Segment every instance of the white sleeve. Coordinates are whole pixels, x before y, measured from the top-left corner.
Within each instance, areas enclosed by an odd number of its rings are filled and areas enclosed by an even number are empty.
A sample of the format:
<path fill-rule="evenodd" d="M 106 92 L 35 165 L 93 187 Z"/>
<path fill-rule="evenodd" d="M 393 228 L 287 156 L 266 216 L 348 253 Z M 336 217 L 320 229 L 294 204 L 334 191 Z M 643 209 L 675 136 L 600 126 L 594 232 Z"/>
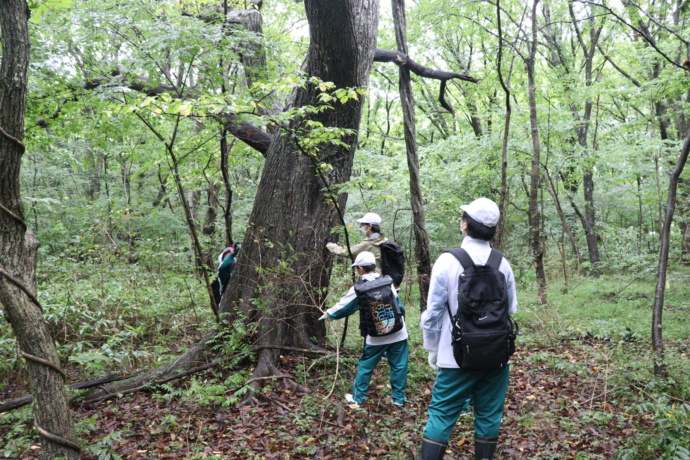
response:
<path fill-rule="evenodd" d="M 356 298 L 356 294 L 354 290 L 354 286 L 349 289 L 346 295 L 342 297 L 336 305 L 331 308 L 327 310 L 327 313 L 332 315 L 333 314 L 347 305 Z"/>
<path fill-rule="evenodd" d="M 336 244 L 336 243 L 331 242 L 326 244 L 326 246 L 328 250 L 332 253 L 336 255 L 343 255 L 346 253 L 346 249 Z"/>
<path fill-rule="evenodd" d="M 514 315 L 517 311 L 518 302 L 517 301 L 514 274 L 510 265 L 508 261 L 504 258 L 500 269 L 504 274 L 506 278 L 506 285 L 507 293 L 509 301 L 509 309 L 508 313 L 510 316 Z"/>
<path fill-rule="evenodd" d="M 426 350 L 433 351 L 438 349 L 443 321 L 443 316 L 446 311 L 446 306 L 448 299 L 447 273 L 447 264 L 444 263 L 442 255 L 433 266 L 427 302 L 427 309 L 422 313 L 421 320 L 421 326 L 423 333 L 423 345 Z"/>

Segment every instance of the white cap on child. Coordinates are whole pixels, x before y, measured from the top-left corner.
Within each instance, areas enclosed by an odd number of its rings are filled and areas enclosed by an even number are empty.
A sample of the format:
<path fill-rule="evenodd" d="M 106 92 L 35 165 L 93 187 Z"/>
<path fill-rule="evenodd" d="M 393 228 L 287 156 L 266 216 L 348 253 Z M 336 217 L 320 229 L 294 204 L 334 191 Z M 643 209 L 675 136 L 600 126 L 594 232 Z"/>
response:
<path fill-rule="evenodd" d="M 356 267 L 364 266 L 368 266 L 375 265 L 376 263 L 375 257 L 373 253 L 367 251 L 363 251 L 356 256 L 355 262 L 351 265 Z"/>

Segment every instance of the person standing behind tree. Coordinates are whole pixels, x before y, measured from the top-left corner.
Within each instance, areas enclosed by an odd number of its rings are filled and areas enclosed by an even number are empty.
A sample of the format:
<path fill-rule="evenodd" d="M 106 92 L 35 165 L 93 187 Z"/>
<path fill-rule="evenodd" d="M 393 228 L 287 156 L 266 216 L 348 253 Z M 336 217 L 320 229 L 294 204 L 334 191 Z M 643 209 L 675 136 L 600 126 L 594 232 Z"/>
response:
<path fill-rule="evenodd" d="M 509 357 L 515 347 L 509 344 L 515 333 L 510 317 L 517 311 L 517 304 L 514 276 L 510 265 L 500 252 L 492 249 L 489 242 L 494 236 L 500 213 L 496 204 L 489 199 L 480 198 L 467 205 L 460 206 L 464 213 L 460 224 L 464 238 L 461 246 L 441 255 L 433 266 L 426 310 L 422 315 L 423 345 L 429 352 L 428 362 L 433 369 L 438 371 L 428 411 L 428 421 L 424 430 L 419 460 L 442 460 L 450 435 L 469 396 L 474 402 L 475 460 L 492 459 L 497 443 L 509 378 Z M 479 325 L 486 324 L 506 324 L 505 342 L 482 342 L 474 348 Z M 450 318 L 459 310 L 458 287 L 462 286 L 461 315 L 466 336 L 454 350 L 452 339 L 456 330 Z M 481 369 L 467 363 L 468 359 L 478 355 Z M 474 304 L 475 310 L 468 310 L 468 299 L 480 299 Z M 476 334 L 467 334 L 469 329 Z"/>
<path fill-rule="evenodd" d="M 336 305 L 325 312 L 318 320 L 344 318 L 360 310 L 360 330 L 365 339 L 365 344 L 358 364 L 358 368 L 352 394 L 346 394 L 345 399 L 348 404 L 362 404 L 367 396 L 373 371 L 385 353 L 390 367 L 390 381 L 392 392 L 392 405 L 400 407 L 404 406 L 408 364 L 408 335 L 404 321 L 404 310 L 389 276 L 382 276 L 375 272 L 375 258 L 371 252 L 363 251 L 358 254 L 354 264 L 361 278 Z"/>
<path fill-rule="evenodd" d="M 381 217 L 375 213 L 366 213 L 361 219 L 357 219 L 357 222 L 360 223 L 360 229 L 366 239 L 350 248 L 353 258 L 365 251 L 370 252 L 374 255 L 376 262 L 376 272 L 380 274 L 382 273 L 381 269 L 382 265 L 381 260 L 381 250 L 380 245 L 388 240 L 381 232 L 380 223 L 381 225 Z M 326 246 L 330 252 L 338 256 L 348 256 L 347 249 L 340 246 L 330 241 Z"/>
<path fill-rule="evenodd" d="M 237 261 L 236 260 L 238 250 L 238 246 L 236 243 L 224 249 L 218 256 L 218 262 L 219 266 L 217 272 L 217 277 L 211 284 L 216 305 L 220 305 L 222 294 L 228 284 Z"/>

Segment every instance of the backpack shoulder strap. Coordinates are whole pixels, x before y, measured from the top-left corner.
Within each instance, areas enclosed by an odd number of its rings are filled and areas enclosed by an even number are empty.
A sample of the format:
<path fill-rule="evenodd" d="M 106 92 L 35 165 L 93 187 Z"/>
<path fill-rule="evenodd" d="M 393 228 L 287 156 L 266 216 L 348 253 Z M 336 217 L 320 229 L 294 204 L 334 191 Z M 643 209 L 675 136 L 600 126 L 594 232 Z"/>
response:
<path fill-rule="evenodd" d="M 497 250 L 492 248 L 490 255 L 487 261 L 486 265 L 498 270 L 502 262 L 503 256 L 501 252 Z"/>
<path fill-rule="evenodd" d="M 445 251 L 451 254 L 459 261 L 462 266 L 464 270 L 466 270 L 471 267 L 474 267 L 475 265 L 471 258 L 467 252 L 467 251 L 460 247 L 458 247 Z"/>

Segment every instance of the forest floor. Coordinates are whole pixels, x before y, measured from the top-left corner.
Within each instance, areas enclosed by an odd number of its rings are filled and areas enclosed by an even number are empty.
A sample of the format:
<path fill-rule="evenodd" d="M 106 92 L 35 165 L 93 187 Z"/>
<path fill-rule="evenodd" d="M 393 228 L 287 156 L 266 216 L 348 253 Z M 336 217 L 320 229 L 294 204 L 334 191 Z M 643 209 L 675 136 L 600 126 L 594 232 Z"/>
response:
<path fill-rule="evenodd" d="M 387 386 L 387 364 L 381 363 L 376 370 L 368 401 L 359 408 L 351 408 L 343 403 L 342 394 L 327 396 L 319 391 L 330 388 L 334 376 L 314 367 L 308 375 L 308 394 L 296 394 L 277 383 L 268 386 L 258 405 L 240 407 L 193 395 L 189 388 L 209 382 L 223 381 L 223 371 L 213 371 L 180 381 L 160 392 L 132 394 L 101 403 L 75 407 L 76 417 L 90 422 L 80 441 L 93 447 L 94 458 L 116 457 L 146 459 L 208 458 L 227 459 L 283 459 L 306 458 L 341 459 L 412 459 L 419 445 L 433 382 L 432 372 L 418 373 L 408 384 L 409 400 L 401 410 L 390 404 L 390 391 Z M 555 345 L 524 348 L 515 356 L 497 458 L 514 459 L 559 459 L 608 458 L 631 439 L 645 436 L 654 424 L 648 415 L 629 413 L 630 399 L 609 393 L 609 379 L 616 371 L 606 359 L 613 345 L 604 340 L 560 342 Z M 473 446 L 472 414 L 461 416 L 449 444 L 446 459 L 471 459 Z M 38 459 L 42 453 L 34 436 L 15 456 L 5 458 Z M 296 377 L 301 373 L 301 358 L 283 357 L 282 367 Z M 357 358 L 352 350 L 343 357 L 343 363 L 353 364 Z M 6 436 L 10 427 L 4 423 L 0 426 L 0 435 Z M 9 390 L 6 386 L 0 399 L 4 401 Z M 410 358 L 421 356 L 418 349 Z M 21 424 L 30 424 L 29 420 L 17 421 Z"/>
<path fill-rule="evenodd" d="M 672 278 L 663 320 L 670 380 L 659 380 L 652 375 L 651 345 L 648 335 L 653 284 L 632 281 L 626 276 L 580 280 L 566 289 L 558 285 L 549 292 L 550 306 L 537 306 L 533 292 L 524 292 L 517 317 L 522 330 L 511 366 L 511 378 L 496 459 L 690 459 L 688 440 L 690 431 L 689 375 L 690 333 L 686 317 L 690 308 L 690 276 L 685 271 Z M 401 409 L 391 405 L 387 362 L 381 362 L 374 373 L 368 401 L 357 409 L 346 405 L 343 398 L 351 389 L 362 344 L 353 321 L 343 349 L 321 357 L 282 356 L 281 369 L 307 390 L 306 394 L 296 393 L 279 380 L 267 380 L 256 405 L 240 407 L 252 369 L 220 366 L 142 392 L 116 397 L 100 403 L 73 406 L 83 459 L 333 459 L 414 459 L 419 447 L 434 379 L 422 343 L 414 306 L 408 309 L 410 352 L 406 405 Z M 206 326 L 181 322 L 173 328 L 171 319 L 151 307 L 153 326 L 114 344 L 120 350 L 130 346 L 130 354 L 151 346 L 150 356 L 162 364 L 191 344 Z M 33 426 L 31 406 L 0 414 L 0 458 L 31 460 L 41 458 L 40 440 Z M 96 358 L 105 356 L 102 345 L 100 353 L 75 354 L 63 363 L 72 383 L 102 376 L 106 370 L 121 374 L 156 365 L 154 360 L 135 366 L 109 360 L 103 368 Z M 449 443 L 446 460 L 473 459 L 473 416 L 469 414 L 460 417 Z M 0 402 L 25 395 L 27 386 L 26 373 L 20 361 L 7 361 L 14 371 L 0 372 Z M 334 344 L 340 336 L 344 322 L 329 322 L 329 337 Z M 161 356 L 162 349 L 174 354 Z"/>

